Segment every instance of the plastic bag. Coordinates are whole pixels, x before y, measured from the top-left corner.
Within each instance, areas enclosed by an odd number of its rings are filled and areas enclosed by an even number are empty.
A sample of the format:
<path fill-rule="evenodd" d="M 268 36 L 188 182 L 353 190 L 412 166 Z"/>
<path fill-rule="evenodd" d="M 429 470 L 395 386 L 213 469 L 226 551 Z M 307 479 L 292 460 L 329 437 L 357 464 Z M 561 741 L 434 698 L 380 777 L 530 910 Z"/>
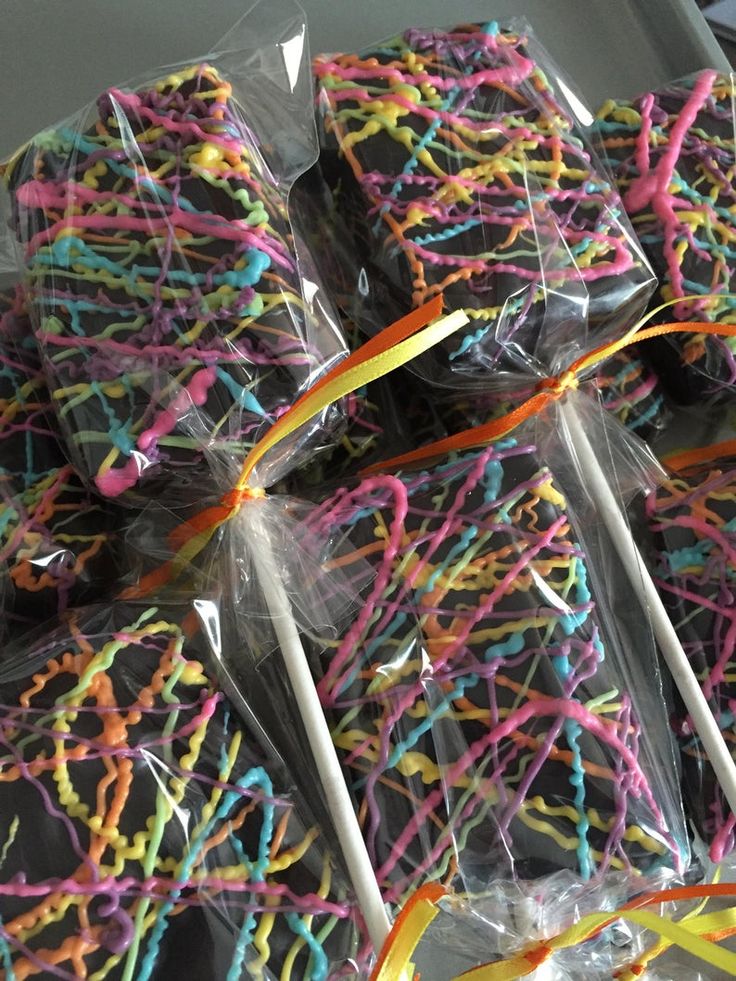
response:
<path fill-rule="evenodd" d="M 269 490 L 286 478 L 294 463 L 284 444 L 337 400 L 421 353 L 467 323 L 461 312 L 443 318 L 440 298 L 407 315 L 328 373 L 260 440 L 243 463 L 208 438 L 206 420 L 191 415 L 192 431 L 210 460 L 213 486 L 220 486 L 223 495 L 174 527 L 167 536 L 169 555 L 124 595 L 144 597 L 183 578 L 192 584 L 195 608 L 205 611 L 218 679 L 268 732 L 279 751 L 295 766 L 295 778 L 311 807 L 334 832 L 374 950 L 380 949 L 391 928 L 365 850 L 311 677 L 299 632 L 323 634 L 355 611 L 360 583 L 353 566 L 349 580 L 336 568 L 324 568 L 303 514 L 310 506 Z M 157 528 L 159 543 L 164 511 L 156 502 L 143 512 L 144 527 Z M 276 666 L 271 685 L 258 677 L 258 666 L 264 659 Z"/>
<path fill-rule="evenodd" d="M 342 878 L 280 760 L 255 727 L 238 718 L 213 683 L 208 647 L 190 606 L 118 603 L 69 613 L 55 629 L 48 629 L 17 647 L 0 669 L 0 812 L 2 924 L 0 952 L 7 974 L 40 971 L 50 975 L 152 978 L 278 978 L 329 979 L 360 973 L 359 936 L 354 908 Z"/>
<path fill-rule="evenodd" d="M 296 469 L 285 484 L 289 492 L 318 501 L 323 499 L 337 483 L 382 460 L 417 448 L 472 426 L 477 426 L 507 414 L 536 393 L 536 383 L 525 384 L 504 393 L 468 394 L 458 399 L 457 393 L 440 389 L 426 390 L 408 366 L 361 389 L 346 399 L 346 428 L 339 444 L 320 448 L 308 465 Z M 598 393 L 602 406 L 638 437 L 653 443 L 665 432 L 671 417 L 670 405 L 657 375 L 635 350 L 630 354 L 624 349 L 607 360 L 583 387 L 592 394 Z M 356 333 L 352 333 L 351 346 L 356 347 Z"/>
<path fill-rule="evenodd" d="M 616 416 L 625 427 L 645 441 L 652 442 L 666 430 L 672 413 L 659 375 L 649 366 L 640 352 L 633 350 L 631 354 L 624 350 L 611 357 L 596 374 L 591 383 L 599 390 L 603 407 Z"/>
<path fill-rule="evenodd" d="M 435 400 L 411 371 L 410 367 L 397 369 L 388 376 L 361 387 L 346 398 L 344 403 L 345 429 L 338 443 L 333 440 L 314 450 L 309 460 L 302 466 L 297 466 L 286 481 L 285 490 L 301 497 L 312 497 L 324 492 L 324 487 L 355 474 L 361 469 L 388 456 L 401 453 L 446 435 L 447 431 Z M 363 339 L 354 324 L 343 322 L 351 350 L 358 350 Z"/>
<path fill-rule="evenodd" d="M 5 168 L 31 313 L 72 463 L 106 497 L 162 496 L 188 482 L 199 490 L 208 470 L 199 444 L 188 434 L 186 418 L 192 411 L 207 418 L 210 437 L 242 455 L 324 371 L 346 354 L 345 343 L 297 228 L 291 228 L 286 200 L 292 179 L 316 159 L 303 15 L 294 3 L 256 4 L 212 54 L 197 62 L 151 73 L 146 80 L 104 92 L 94 105 L 35 137 Z M 341 413 L 333 407 L 289 448 L 293 456 L 308 447 L 312 439 L 340 426 Z"/>
<path fill-rule="evenodd" d="M 716 446 L 710 459 L 694 465 L 681 473 L 674 473 L 648 496 L 646 508 L 649 527 L 654 537 L 654 567 L 656 584 L 713 712 L 730 746 L 734 741 L 733 701 L 736 694 L 730 672 L 736 626 L 736 605 L 733 598 L 736 581 L 736 456 L 720 456 Z M 685 798 L 690 818 L 710 849 L 710 856 L 715 862 L 732 853 L 736 845 L 735 820 L 684 708 L 679 700 L 671 722 L 680 746 L 684 779 Z"/>
<path fill-rule="evenodd" d="M 676 756 L 653 642 L 591 498 L 572 445 L 560 438 L 564 421 L 554 415 L 480 450 L 454 455 L 414 470 L 373 474 L 332 494 L 316 512 L 310 530 L 375 568 L 375 579 L 364 589 L 360 611 L 337 635 L 314 645 L 318 688 L 386 901 L 399 905 L 420 885 L 433 881 L 452 884 L 474 902 L 493 892 L 502 926 L 500 943 L 518 945 L 525 936 L 521 923 L 572 921 L 586 891 L 598 887 L 629 897 L 649 881 L 666 881 L 686 868 L 690 854 L 680 798 Z M 576 395 L 577 412 L 585 412 L 586 430 L 626 502 L 652 459 L 589 401 Z M 350 562 L 343 556 L 339 567 L 349 577 Z"/>
<path fill-rule="evenodd" d="M 449 308 L 463 308 L 472 320 L 466 331 L 418 363 L 424 376 L 443 385 L 484 391 L 518 385 L 518 373 L 555 373 L 578 355 L 615 336 L 644 309 L 654 283 L 624 214 L 615 186 L 597 160 L 583 129 L 593 118 L 523 24 L 501 29 L 492 24 L 459 26 L 449 31 L 411 29 L 360 54 L 324 56 L 314 61 L 325 146 L 320 162 L 350 236 L 336 268 L 353 265 L 343 300 L 364 325 L 374 316 L 444 291 Z"/>
<path fill-rule="evenodd" d="M 647 442 L 654 442 L 667 428 L 672 414 L 669 402 L 658 376 L 633 347 L 630 353 L 623 349 L 607 359 L 585 383 L 584 389 L 593 395 L 598 393 L 602 407 L 639 438 Z M 434 398 L 438 420 L 434 430 L 444 429 L 446 435 L 502 417 L 533 396 L 538 389 L 538 383 L 530 379 L 526 384 L 521 384 L 512 391 L 480 394 L 468 393 L 460 398 L 455 394 L 448 394 L 446 399 Z M 415 446 L 419 446 L 428 440 L 415 440 Z"/>
<path fill-rule="evenodd" d="M 630 102 L 609 101 L 599 110 L 596 127 L 606 162 L 612 166 L 627 213 L 660 282 L 659 301 L 708 293 L 702 300 L 686 300 L 668 309 L 662 318 L 736 323 L 736 281 L 733 276 L 734 202 L 735 132 L 734 128 L 736 84 L 734 77 L 707 70 L 645 94 Z M 647 357 L 654 356 L 664 381 L 679 400 L 687 403 L 701 400 L 705 396 L 730 398 L 736 385 L 736 341 L 732 338 L 689 334 L 671 336 L 647 347 Z"/>
<path fill-rule="evenodd" d="M 13 633 L 46 619 L 81 601 L 99 598 L 115 578 L 117 567 L 117 536 L 122 524 L 120 512 L 91 496 L 66 460 L 59 445 L 49 395 L 25 308 L 23 289 L 12 285 L 0 290 L 0 564 L 5 565 L 5 595 L 2 608 Z"/>
<path fill-rule="evenodd" d="M 639 978 L 662 981 L 685 978 L 694 981 L 711 981 L 733 975 L 733 957 L 728 940 L 736 933 L 733 914 L 733 869 L 724 865 L 709 872 L 701 882 L 694 881 L 639 895 L 634 902 L 625 905 L 614 892 L 591 887 L 578 903 L 578 932 L 575 937 L 549 923 L 546 929 L 531 927 L 522 941 L 519 952 L 489 956 L 504 926 L 482 916 L 459 897 L 446 896 L 435 903 L 438 914 L 422 937 L 413 958 L 423 978 L 459 981 L 477 977 L 493 981 L 523 977 L 535 981 L 635 981 Z M 717 942 L 730 963 L 707 962 L 702 949 L 695 950 L 696 938 L 704 938 L 712 956 Z M 681 931 L 676 939 L 658 931 L 668 923 Z M 714 888 L 727 890 L 722 896 L 712 894 Z M 484 971 L 475 976 L 472 971 L 482 965 Z M 603 934 L 595 927 L 603 920 Z M 637 919 L 639 912 L 647 918 L 644 922 Z M 598 941 L 604 936 L 608 943 L 604 946 Z"/>

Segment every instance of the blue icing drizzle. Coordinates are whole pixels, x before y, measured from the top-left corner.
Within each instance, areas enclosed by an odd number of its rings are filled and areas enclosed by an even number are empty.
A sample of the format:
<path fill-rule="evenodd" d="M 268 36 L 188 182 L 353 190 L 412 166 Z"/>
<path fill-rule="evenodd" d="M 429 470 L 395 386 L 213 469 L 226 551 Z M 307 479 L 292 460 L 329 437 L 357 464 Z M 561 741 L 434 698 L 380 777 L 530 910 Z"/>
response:
<path fill-rule="evenodd" d="M 415 600 L 418 604 L 422 597 L 428 593 L 433 591 L 439 578 L 445 573 L 449 565 L 466 552 L 468 547 L 478 533 L 478 529 L 475 525 L 471 525 L 463 531 L 458 540 L 452 547 L 443 561 L 439 563 L 428 578 L 426 585 L 417 587 L 415 594 Z"/>
<path fill-rule="evenodd" d="M 140 265 L 135 263 L 128 267 L 98 253 L 77 236 L 67 235 L 56 240 L 36 256 L 36 262 L 40 265 L 65 267 L 80 266 L 93 271 L 105 271 L 126 282 L 134 289 L 136 281 L 141 277 L 156 279 L 160 274 L 160 265 Z M 239 290 L 257 284 L 271 265 L 271 258 L 260 249 L 250 248 L 243 253 L 246 260 L 245 268 L 238 270 L 228 270 L 212 276 L 212 281 L 215 286 L 225 285 Z M 206 285 L 207 273 L 195 273 L 188 269 L 169 268 L 167 272 L 167 281 L 192 286 Z M 87 307 L 80 300 L 78 307 L 85 310 L 108 309 L 97 305 Z"/>
<path fill-rule="evenodd" d="M 303 939 L 310 950 L 312 956 L 307 975 L 304 975 L 304 981 L 325 981 L 329 971 L 329 962 L 323 947 L 315 936 L 306 926 L 298 915 L 292 912 L 286 914 L 286 920 L 289 926 L 296 935 Z M 237 981 L 234 977 L 231 981 Z"/>
<path fill-rule="evenodd" d="M 586 813 L 585 804 L 585 787 L 584 783 L 585 775 L 578 739 L 582 733 L 582 728 L 575 720 L 567 719 L 564 726 L 566 737 L 572 753 L 572 771 L 569 778 L 569 782 L 575 789 L 574 803 L 578 816 L 577 830 L 578 834 L 578 845 L 576 851 L 578 858 L 581 877 L 586 880 L 590 879 L 594 870 L 591 854 L 591 850 L 587 835 L 590 828 L 590 823 Z"/>
<path fill-rule="evenodd" d="M 475 219 L 469 219 L 468 221 L 449 227 L 441 232 L 418 237 L 413 240 L 416 244 L 422 246 L 438 241 L 448 240 L 469 230 L 480 225 L 482 221 Z"/>
<path fill-rule="evenodd" d="M 579 557 L 574 557 L 573 561 L 575 573 L 575 579 L 578 603 L 584 606 L 590 603 L 591 595 L 587 580 L 587 568 L 584 561 Z M 588 619 L 591 612 L 585 609 L 578 612 L 571 611 L 561 614 L 559 621 L 560 626 L 567 636 L 573 635 Z"/>
<path fill-rule="evenodd" d="M 251 390 L 239 385 L 228 371 L 220 368 L 217 368 L 217 377 L 223 383 L 230 393 L 233 398 L 245 409 L 250 412 L 265 418 L 267 414 L 262 406 Z"/>
<path fill-rule="evenodd" d="M 453 700 L 463 697 L 465 689 L 477 684 L 478 679 L 477 675 L 469 675 L 464 678 L 456 680 L 454 689 L 445 695 L 440 703 L 428 714 L 424 720 L 416 725 L 406 739 L 398 742 L 388 759 L 387 766 L 389 768 L 396 766 L 404 754 L 413 748 L 421 736 L 429 730 L 434 722 L 442 718 L 451 707 Z M 363 778 L 353 785 L 357 788 L 364 784 L 367 778 Z"/>
<path fill-rule="evenodd" d="M 262 817 L 257 858 L 251 862 L 241 853 L 241 858 L 246 858 L 246 866 L 254 883 L 262 880 L 270 861 L 269 851 L 274 825 L 274 804 L 268 799 L 274 795 L 272 783 L 266 771 L 261 767 L 254 767 L 237 780 L 235 788 L 247 789 L 256 786 L 263 790 Z M 224 794 L 216 811 L 188 844 L 188 852 L 183 862 L 179 881 L 182 885 L 186 882 L 206 840 L 217 822 L 223 820 L 231 809 L 241 798 L 235 789 Z M 147 949 L 138 971 L 137 981 L 148 981 L 154 968 L 160 945 L 167 926 L 167 919 L 181 893 L 181 889 L 171 888 L 170 898 L 162 903 L 156 913 L 156 918 L 148 940 Z M 227 976 L 227 981 L 238 981 L 241 975 L 241 964 L 244 951 L 252 933 L 253 914 L 248 912 L 236 942 L 236 953 Z"/>
<path fill-rule="evenodd" d="M 627 421 L 627 427 L 632 430 L 638 429 L 655 419 L 662 409 L 664 401 L 662 396 L 658 396 L 648 409 L 639 412 L 632 418 Z"/>
<path fill-rule="evenodd" d="M 689 567 L 696 567 L 704 565 L 707 557 L 713 549 L 713 541 L 704 541 L 692 546 L 674 550 L 669 553 L 668 558 L 669 565 L 673 573 L 678 573 Z"/>
<path fill-rule="evenodd" d="M 524 648 L 525 644 L 525 640 L 523 632 L 519 631 L 511 634 L 506 641 L 497 643 L 488 647 L 485 652 L 485 660 L 489 661 L 496 658 L 501 658 L 520 653 Z"/>

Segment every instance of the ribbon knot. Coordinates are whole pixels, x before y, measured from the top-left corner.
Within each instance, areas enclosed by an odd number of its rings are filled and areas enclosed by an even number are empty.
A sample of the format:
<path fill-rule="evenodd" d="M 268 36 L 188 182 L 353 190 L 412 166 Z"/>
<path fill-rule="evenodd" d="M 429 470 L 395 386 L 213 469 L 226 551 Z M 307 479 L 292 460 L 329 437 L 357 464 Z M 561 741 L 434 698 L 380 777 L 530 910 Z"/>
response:
<path fill-rule="evenodd" d="M 231 512 L 237 513 L 245 502 L 251 500 L 262 499 L 266 497 L 266 493 L 263 488 L 246 486 L 241 488 L 237 486 L 223 495 L 220 504 Z"/>
<path fill-rule="evenodd" d="M 694 321 L 661 324 L 643 329 L 647 322 L 667 308 L 687 300 L 702 300 L 708 296 L 683 297 L 660 304 L 634 325 L 619 339 L 607 342 L 578 358 L 558 376 L 539 380 L 533 395 L 504 415 L 401 455 L 372 464 L 360 471 L 361 476 L 390 471 L 427 462 L 452 452 L 461 452 L 484 446 L 507 435 L 517 427 L 542 411 L 552 402 L 561 397 L 565 392 L 579 388 L 579 378 L 596 368 L 608 358 L 633 344 L 676 333 L 693 333 L 726 337 L 736 337 L 736 324 L 709 323 Z M 718 294 L 729 297 L 733 294 Z"/>
<path fill-rule="evenodd" d="M 469 321 L 461 310 L 442 318 L 443 296 L 439 294 L 430 301 L 380 332 L 329 371 L 295 402 L 250 450 L 245 460 L 236 487 L 222 496 L 218 503 L 198 513 L 173 529 L 167 537 L 174 556 L 142 578 L 139 584 L 124 591 L 122 598 L 146 596 L 170 582 L 200 554 L 221 527 L 237 515 L 245 501 L 267 497 L 264 488 L 250 486 L 249 482 L 256 466 L 267 452 L 339 399 L 415 358 L 446 338 Z"/>
<path fill-rule="evenodd" d="M 556 396 L 561 396 L 567 391 L 579 388 L 579 381 L 577 373 L 571 369 L 567 369 L 558 376 L 547 378 L 540 380 L 536 387 L 536 392 L 549 391 Z"/>

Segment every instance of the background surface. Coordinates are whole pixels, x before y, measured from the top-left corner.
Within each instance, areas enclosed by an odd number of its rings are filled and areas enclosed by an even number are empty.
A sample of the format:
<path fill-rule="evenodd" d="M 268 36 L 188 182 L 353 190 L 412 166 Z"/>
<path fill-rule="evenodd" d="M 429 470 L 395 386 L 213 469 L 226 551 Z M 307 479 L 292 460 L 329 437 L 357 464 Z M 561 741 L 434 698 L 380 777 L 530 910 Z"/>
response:
<path fill-rule="evenodd" d="M 596 108 L 608 96 L 627 96 L 703 67 L 727 68 L 724 57 L 693 0 L 460 0 L 450 5 L 441 0 L 301 0 L 307 14 L 312 52 L 354 50 L 411 26 L 447 26 L 454 20 L 526 17 L 558 63 L 573 77 L 591 107 Z M 0 0 L 0 157 L 8 154 L 33 134 L 78 109 L 108 85 L 120 83 L 149 69 L 205 53 L 250 6 L 253 0 L 63 0 Z"/>

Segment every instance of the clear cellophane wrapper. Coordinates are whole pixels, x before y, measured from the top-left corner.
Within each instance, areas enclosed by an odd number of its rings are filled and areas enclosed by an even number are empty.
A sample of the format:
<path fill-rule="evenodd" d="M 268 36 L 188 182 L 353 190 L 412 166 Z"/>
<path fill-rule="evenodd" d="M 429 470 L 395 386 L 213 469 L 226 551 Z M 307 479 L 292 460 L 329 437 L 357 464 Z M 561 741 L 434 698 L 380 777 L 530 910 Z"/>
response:
<path fill-rule="evenodd" d="M 579 920 L 590 914 L 620 912 L 624 915 L 613 919 L 600 936 L 546 952 L 545 942 L 560 935 L 567 925 L 550 906 L 548 919 L 535 918 L 533 912 L 539 909 L 533 890 L 529 891 L 525 904 L 516 896 L 516 919 L 510 928 L 503 893 L 489 894 L 473 909 L 463 898 L 449 897 L 439 902 L 440 913 L 424 934 L 413 958 L 422 976 L 434 977 L 433 966 L 441 962 L 441 976 L 457 979 L 466 971 L 493 961 L 509 961 L 519 949 L 528 953 L 529 961 L 520 975 L 532 981 L 606 981 L 614 977 L 623 981 L 645 978 L 649 981 L 671 981 L 682 978 L 694 981 L 718 981 L 726 975 L 722 969 L 706 962 L 688 949 L 668 941 L 655 931 L 627 918 L 623 908 L 626 890 L 591 888 L 581 895 L 574 883 L 574 902 Z M 686 930 L 695 918 L 714 914 L 732 908 L 733 898 L 685 898 L 667 899 L 657 897 L 640 908 Z M 698 887 L 706 882 L 733 883 L 736 879 L 732 861 L 724 861 L 713 867 L 703 854 L 703 864 L 698 866 L 698 874 L 685 877 L 686 885 Z M 565 909 L 571 898 L 569 894 L 570 883 L 561 878 L 556 884 L 561 905 Z M 710 937 L 715 941 L 730 946 L 726 938 Z M 725 930 L 726 936 L 733 934 L 732 927 Z"/>
<path fill-rule="evenodd" d="M 200 411 L 211 421 L 211 438 L 244 454 L 311 384 L 346 354 L 346 344 L 299 230 L 291 222 L 286 200 L 294 178 L 317 159 L 317 142 L 311 114 L 311 79 L 303 13 L 291 0 L 261 1 L 245 14 L 211 54 L 103 92 L 94 104 L 34 137 L 5 165 L 4 176 L 32 322 L 65 438 L 67 453 L 79 472 L 105 497 L 132 501 L 176 495 L 186 483 L 200 491 L 209 471 L 200 446 L 188 433 L 187 414 Z M 304 446 L 288 448 L 293 457 L 341 426 L 341 413 L 333 408 L 303 433 Z"/>
<path fill-rule="evenodd" d="M 200 409 L 187 414 L 187 431 L 207 458 L 211 494 L 194 499 L 187 490 L 172 507 L 164 507 L 159 501 L 149 503 L 130 526 L 126 538 L 128 574 L 125 578 L 126 595 L 144 596 L 163 588 L 195 610 L 211 646 L 215 678 L 238 710 L 251 713 L 288 765 L 296 783 L 329 837 L 333 832 L 306 731 L 283 661 L 279 628 L 274 617 L 272 599 L 275 591 L 283 596 L 288 617 L 304 638 L 335 636 L 339 625 L 352 616 L 360 604 L 360 589 L 372 574 L 369 564 L 352 567 L 349 579 L 325 562 L 325 543 L 308 529 L 314 504 L 278 490 L 291 484 L 294 460 L 286 447 L 299 444 L 313 423 L 308 422 L 267 453 L 249 477 L 250 491 L 236 508 L 222 503 L 232 497 L 243 462 L 235 448 L 212 439 L 209 421 Z"/>
<path fill-rule="evenodd" d="M 7 976 L 40 973 L 50 976 L 149 979 L 174 977 L 328 979 L 363 976 L 360 917 L 324 836 L 283 762 L 253 716 L 233 708 L 214 679 L 212 638 L 189 602 L 148 600 L 75 610 L 10 650 L 0 666 L 0 837 L 2 841 L 0 954 Z"/>
<path fill-rule="evenodd" d="M 647 361 L 644 352 L 635 347 L 619 352 L 604 363 L 589 383 L 598 389 L 603 407 L 613 414 L 627 429 L 646 442 L 655 443 L 668 428 L 672 415 L 670 404 L 660 377 Z"/>
<path fill-rule="evenodd" d="M 333 205 L 323 209 L 324 241 L 331 244 L 324 262 L 335 278 L 341 303 L 365 329 L 387 313 L 443 291 L 449 309 L 463 308 L 470 318 L 469 326 L 415 364 L 417 372 L 440 386 L 478 392 L 514 389 L 520 374 L 555 374 L 577 356 L 621 334 L 644 309 L 654 286 L 653 276 L 631 231 L 613 180 L 598 159 L 585 129 L 593 118 L 525 24 L 513 21 L 509 26 L 465 24 L 449 30 L 411 29 L 358 54 L 319 56 L 315 61 L 322 142 L 321 173 L 309 177 Z"/>
<path fill-rule="evenodd" d="M 415 376 L 411 364 L 361 388 L 344 401 L 345 429 L 337 443 L 333 439 L 315 450 L 309 462 L 293 471 L 280 487 L 299 497 L 312 499 L 324 494 L 324 488 L 346 480 L 381 460 L 410 451 L 462 429 L 501 417 L 534 395 L 537 382 L 529 378 L 512 391 L 464 394 L 428 386 Z M 657 375 L 635 347 L 615 353 L 586 380 L 585 390 L 600 397 L 601 405 L 633 434 L 655 446 L 668 430 L 672 415 L 671 404 Z M 348 321 L 345 330 L 353 351 L 361 344 L 361 337 L 357 327 Z"/>
<path fill-rule="evenodd" d="M 366 563 L 374 572 L 361 589 L 359 610 L 333 635 L 312 638 L 313 671 L 383 895 L 394 910 L 400 908 L 419 886 L 439 881 L 480 916 L 495 917 L 485 948 L 512 951 L 535 931 L 567 926 L 598 903 L 623 901 L 646 889 L 680 881 L 690 864 L 688 836 L 682 809 L 676 751 L 668 721 L 670 692 L 660 673 L 653 640 L 586 484 L 586 476 L 566 431 L 565 414 L 558 407 L 484 449 L 456 453 L 404 471 L 375 472 L 332 491 L 308 520 L 308 530 L 338 552 L 341 575 L 351 581 L 351 561 L 360 580 Z M 585 395 L 569 395 L 622 506 L 652 481 L 657 464 L 643 445 Z"/>
<path fill-rule="evenodd" d="M 24 291 L 12 276 L 0 276 L 0 563 L 3 567 L 2 609 L 5 625 L 13 635 L 80 602 L 102 597 L 116 575 L 119 534 L 123 523 L 121 513 L 89 492 L 62 453 L 49 392 L 26 310 Z"/>
<path fill-rule="evenodd" d="M 736 457 L 714 451 L 712 458 L 694 463 L 680 472 L 670 472 L 646 498 L 646 518 L 652 538 L 651 564 L 654 580 L 709 705 L 729 747 L 734 745 L 733 705 L 736 694 L 731 671 L 736 620 L 734 609 L 734 585 L 736 581 Z M 732 854 L 735 846 L 734 827 L 736 822 L 685 707 L 678 698 L 672 717 L 672 726 L 677 736 L 682 762 L 686 808 L 691 821 L 709 847 L 712 860 L 719 861 Z"/>
<path fill-rule="evenodd" d="M 611 167 L 625 207 L 660 284 L 656 302 L 683 299 L 660 314 L 660 319 L 736 323 L 736 287 L 732 245 L 735 233 L 733 176 L 736 159 L 734 102 L 736 91 L 734 76 L 708 69 L 691 76 L 674 81 L 629 101 L 608 100 L 598 112 L 595 131 L 601 154 Z M 647 356 L 653 360 L 672 394 L 681 402 L 702 404 L 703 399 L 721 403 L 732 400 L 736 383 L 735 338 L 684 332 L 647 345 Z"/>

